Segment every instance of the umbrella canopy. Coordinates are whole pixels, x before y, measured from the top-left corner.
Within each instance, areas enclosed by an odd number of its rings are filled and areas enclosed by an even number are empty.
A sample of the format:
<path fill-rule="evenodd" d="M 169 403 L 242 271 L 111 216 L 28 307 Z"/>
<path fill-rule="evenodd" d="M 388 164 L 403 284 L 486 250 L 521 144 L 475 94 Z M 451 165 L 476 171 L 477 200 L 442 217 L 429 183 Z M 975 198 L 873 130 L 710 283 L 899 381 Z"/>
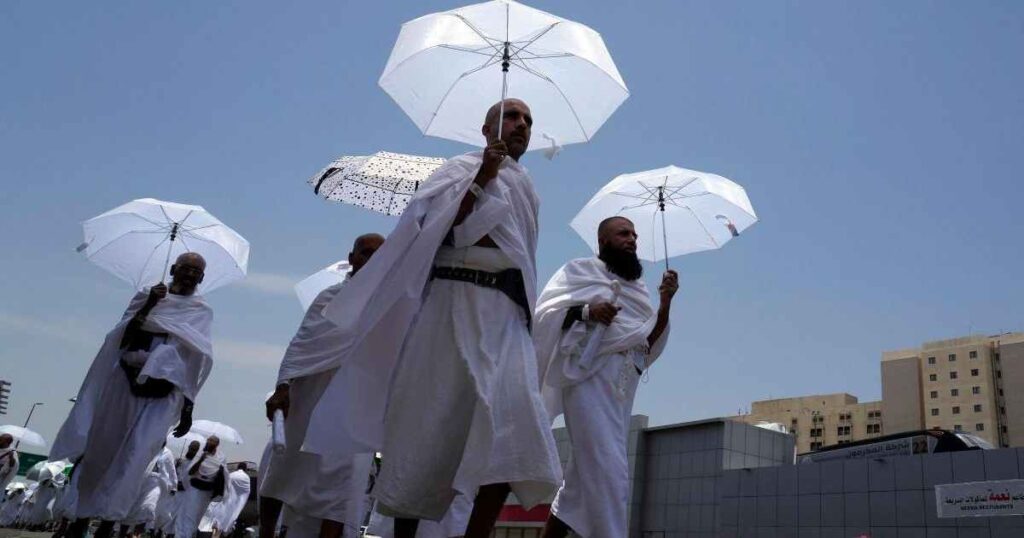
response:
<path fill-rule="evenodd" d="M 168 448 L 179 457 L 185 453 L 189 444 L 193 441 L 198 441 L 201 447 L 205 442 L 207 437 L 193 431 L 189 431 L 184 436 L 179 438 L 169 434 L 166 439 Z"/>
<path fill-rule="evenodd" d="M 534 119 L 533 131 L 535 142 L 544 137 L 550 144 L 564 145 L 588 141 L 627 97 L 629 92 L 600 35 L 591 28 L 509 0 L 495 0 L 423 16 L 403 24 L 379 83 L 424 134 L 481 146 L 485 141 L 480 131 L 485 112 L 506 95 L 523 100 L 531 109 Z M 534 143 L 533 150 L 545 146 Z"/>
<path fill-rule="evenodd" d="M 36 432 L 20 426 L 12 425 L 4 425 L 0 427 L 0 434 L 10 434 L 17 442 L 32 446 L 45 447 L 47 443 L 42 436 Z"/>
<path fill-rule="evenodd" d="M 319 293 L 328 287 L 343 282 L 347 277 L 352 266 L 345 260 L 336 262 L 313 274 L 307 277 L 295 285 L 295 291 L 299 301 L 304 311 L 308 310 L 310 306 L 316 298 Z"/>
<path fill-rule="evenodd" d="M 307 181 L 314 189 L 314 193 L 328 200 L 342 202 L 392 216 L 401 215 L 411 197 L 419 187 L 446 160 L 439 158 L 384 152 L 379 152 L 368 156 L 344 156 L 331 163 Z"/>
<path fill-rule="evenodd" d="M 223 442 L 230 442 L 236 444 L 243 444 L 243 440 L 240 434 L 233 428 L 225 424 L 219 422 L 208 420 L 197 420 L 193 422 L 190 432 L 198 434 L 206 438 L 212 436 L 216 436 Z"/>
<path fill-rule="evenodd" d="M 182 253 L 195 252 L 203 256 L 206 262 L 205 278 L 198 288 L 199 293 L 206 293 L 245 276 L 249 257 L 249 243 L 244 238 L 206 211 L 203 207 L 145 198 L 132 201 L 84 222 L 83 226 L 85 241 L 77 248 L 92 262 L 132 285 L 137 290 L 168 280 L 170 262 Z"/>
<path fill-rule="evenodd" d="M 594 252 L 598 253 L 597 234 L 598 226 L 603 219 L 613 216 L 624 216 L 632 221 L 638 233 L 637 254 L 639 258 L 655 262 L 682 255 L 719 248 L 758 220 L 744 188 L 724 177 L 672 166 L 663 168 L 618 176 L 597 192 L 572 221 L 571 226 L 588 244 Z"/>

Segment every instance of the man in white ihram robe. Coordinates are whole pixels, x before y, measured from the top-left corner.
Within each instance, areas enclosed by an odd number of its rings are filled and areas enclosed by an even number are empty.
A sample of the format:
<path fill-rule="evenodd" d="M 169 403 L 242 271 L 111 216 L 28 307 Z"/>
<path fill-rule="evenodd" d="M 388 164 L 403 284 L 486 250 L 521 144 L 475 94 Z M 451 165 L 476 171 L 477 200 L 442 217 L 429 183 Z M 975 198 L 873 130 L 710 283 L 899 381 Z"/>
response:
<path fill-rule="evenodd" d="M 157 512 L 154 527 L 166 536 L 173 536 L 175 530 L 174 526 L 177 518 L 177 514 L 184 498 L 184 492 L 189 487 L 188 473 L 192 466 L 198 458 L 202 444 L 197 440 L 191 440 L 188 445 L 185 453 L 182 458 L 178 459 L 175 467 L 176 485 L 169 491 L 167 496 L 162 496 L 157 506 Z"/>
<path fill-rule="evenodd" d="M 22 503 L 26 497 L 26 487 L 22 484 L 16 484 L 4 491 L 5 496 L 3 504 L 0 507 L 0 527 L 7 527 L 13 525 L 20 511 Z"/>
<path fill-rule="evenodd" d="M 14 440 L 11 434 L 0 434 L 0 493 L 5 492 L 7 486 L 13 479 L 16 475 L 19 467 L 19 460 L 17 452 L 14 446 Z"/>
<path fill-rule="evenodd" d="M 77 465 L 71 484 L 75 501 L 66 511 L 78 520 L 69 528 L 69 538 L 79 538 L 85 531 L 90 517 L 105 520 L 97 532 L 97 538 L 109 537 L 115 522 L 125 518 L 135 502 L 148 465 L 160 451 L 168 431 L 176 421 L 175 436 L 183 436 L 191 426 L 192 404 L 213 366 L 210 336 L 212 311 L 204 299 L 194 292 L 204 276 L 205 260 L 196 253 L 185 253 L 178 257 L 171 269 L 172 281 L 169 287 L 161 283 L 133 298 L 120 322 L 108 334 L 81 387 L 73 407 L 54 443 L 51 459 L 68 459 Z"/>
<path fill-rule="evenodd" d="M 246 464 L 242 462 L 237 469 L 229 474 L 225 486 L 223 500 L 211 502 L 199 525 L 200 532 L 210 532 L 214 534 L 214 538 L 232 532 L 236 521 L 244 508 L 249 497 L 251 486 L 251 481 Z"/>
<path fill-rule="evenodd" d="M 535 354 L 529 329 L 536 291 L 535 261 L 539 202 L 526 169 L 517 161 L 528 147 L 532 118 L 525 102 L 508 98 L 501 118 L 497 104 L 488 111 L 482 131 L 488 142 L 487 149 L 449 159 L 418 189 L 386 243 L 327 307 L 324 314 L 351 338 L 348 350 L 333 364 L 349 369 L 345 376 L 335 375 L 314 412 L 303 449 L 321 454 L 381 450 L 385 464 L 374 488 L 380 512 L 396 518 L 396 538 L 413 538 L 419 519 L 441 520 L 457 493 L 475 499 L 466 537 L 489 536 L 510 488 L 527 507 L 541 502 L 555 491 L 562 474 L 549 421 L 539 394 Z"/>
<path fill-rule="evenodd" d="M 142 485 L 135 505 L 121 524 L 137 525 L 135 535 L 140 534 L 141 528 L 155 525 L 157 514 L 157 508 L 164 497 L 170 497 L 170 492 L 176 488 L 178 480 L 173 453 L 165 446 L 151 462 Z"/>
<path fill-rule="evenodd" d="M 373 461 L 373 452 L 325 456 L 301 450 L 313 409 L 334 376 L 344 376 L 348 370 L 333 366 L 327 369 L 317 368 L 346 346 L 349 337 L 323 316 L 323 310 L 347 284 L 347 280 L 321 291 L 308 309 L 282 360 L 275 392 L 266 402 L 267 417 L 272 420 L 275 411 L 280 410 L 285 413 L 285 447 L 283 453 L 271 452 L 265 478 L 260 484 L 260 508 L 261 536 L 272 537 L 283 506 L 288 505 L 292 511 L 304 517 L 320 521 L 319 538 L 336 538 L 343 535 L 357 536 L 366 513 L 365 492 Z M 360 270 L 385 241 L 383 236 L 371 233 L 362 235 L 355 240 L 347 259 L 351 267 L 350 278 Z"/>
<path fill-rule="evenodd" d="M 556 497 L 542 538 L 562 538 L 570 531 L 584 538 L 620 538 L 628 535 L 627 520 L 629 477 L 627 454 L 629 424 L 636 388 L 643 373 L 663 351 L 668 335 L 669 308 L 678 285 L 676 272 L 667 270 L 659 287 L 660 305 L 657 311 L 652 307 L 647 288 L 641 279 L 642 267 L 636 256 L 636 235 L 632 222 L 619 216 L 602 221 L 598 234 L 600 256 L 573 260 L 556 271 L 538 298 L 535 335 L 544 398 L 552 419 L 564 413 L 572 449 L 563 484 Z M 597 338 L 591 353 L 586 350 L 591 337 Z"/>
<path fill-rule="evenodd" d="M 183 492 L 179 492 L 181 498 L 174 523 L 174 534 L 176 538 L 191 538 L 197 532 L 199 524 L 209 505 L 215 498 L 222 497 L 226 488 L 227 471 L 225 457 L 219 449 L 220 441 L 217 436 L 209 436 L 199 456 L 193 461 L 186 475 L 189 485 Z"/>

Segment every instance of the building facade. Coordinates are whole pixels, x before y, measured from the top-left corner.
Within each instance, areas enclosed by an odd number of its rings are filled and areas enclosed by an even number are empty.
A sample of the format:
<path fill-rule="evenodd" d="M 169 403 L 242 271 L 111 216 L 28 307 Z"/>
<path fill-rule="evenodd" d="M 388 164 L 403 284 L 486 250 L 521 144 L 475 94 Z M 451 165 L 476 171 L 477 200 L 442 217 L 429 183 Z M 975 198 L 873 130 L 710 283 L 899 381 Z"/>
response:
<path fill-rule="evenodd" d="M 1024 446 L 1024 395 L 1017 389 L 1024 380 L 1024 333 L 1009 333 L 995 336 L 972 336 L 928 342 L 914 348 L 884 352 L 881 365 L 883 402 L 882 411 L 886 418 L 885 429 L 886 433 L 935 428 L 966 432 L 982 437 L 996 446 Z"/>
<path fill-rule="evenodd" d="M 766 422 L 782 424 L 796 439 L 797 451 L 801 453 L 813 451 L 826 446 L 851 442 L 881 436 L 884 430 L 882 402 L 859 402 L 856 397 L 845 393 L 840 393 L 758 401 L 753 402 L 750 414 L 738 415 L 732 419 L 751 424 Z"/>

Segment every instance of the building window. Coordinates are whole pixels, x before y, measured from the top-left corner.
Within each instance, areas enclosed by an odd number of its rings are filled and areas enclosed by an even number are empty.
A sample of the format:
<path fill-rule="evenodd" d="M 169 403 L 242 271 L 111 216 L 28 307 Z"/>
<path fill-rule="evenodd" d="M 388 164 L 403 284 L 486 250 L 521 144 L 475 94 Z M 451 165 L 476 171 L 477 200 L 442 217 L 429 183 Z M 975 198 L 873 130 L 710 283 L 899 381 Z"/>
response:
<path fill-rule="evenodd" d="M 982 412 L 982 405 L 980 404 L 975 404 L 973 407 L 973 411 L 976 413 L 978 413 Z"/>
<path fill-rule="evenodd" d="M 958 377 L 958 373 L 955 371 L 953 371 L 949 373 L 949 378 L 952 379 L 957 379 Z"/>
<path fill-rule="evenodd" d="M 881 433 L 881 425 L 879 424 L 868 424 L 866 427 L 866 433 L 869 434 L 874 434 Z"/>
<path fill-rule="evenodd" d="M 931 382 L 937 381 L 937 374 L 929 374 L 929 381 L 933 381 Z"/>
<path fill-rule="evenodd" d="M 951 396 L 956 397 L 959 395 L 959 392 L 957 388 L 953 388 L 950 392 L 951 392 Z"/>
<path fill-rule="evenodd" d="M 948 357 L 948 361 L 951 362 L 955 362 L 956 360 L 956 355 L 954 354 L 949 354 Z"/>
<path fill-rule="evenodd" d="M 849 426 L 841 426 L 837 427 L 837 435 L 840 436 L 847 436 L 851 434 L 851 427 Z"/>
<path fill-rule="evenodd" d="M 976 386 L 972 387 L 972 394 L 974 394 L 976 395 L 981 393 L 981 387 L 979 386 Z"/>
<path fill-rule="evenodd" d="M 930 391 L 930 398 L 934 399 L 938 398 L 938 391 Z"/>
<path fill-rule="evenodd" d="M 821 449 L 822 447 L 822 442 L 811 442 L 810 444 L 810 448 L 812 451 Z"/>
<path fill-rule="evenodd" d="M 977 423 L 975 426 L 975 430 L 978 431 L 984 431 L 984 424 L 982 423 Z"/>
<path fill-rule="evenodd" d="M 939 409 L 937 408 L 932 408 L 931 411 L 931 415 L 934 416 L 938 416 L 939 414 Z"/>
<path fill-rule="evenodd" d="M 1001 426 L 1001 432 L 1003 433 L 1007 433 L 1008 431 L 1008 430 L 1007 426 L 1003 425 L 1005 426 Z"/>
<path fill-rule="evenodd" d="M 998 393 L 1000 397 L 1004 396 L 1004 393 L 1002 388 L 998 389 Z"/>
<path fill-rule="evenodd" d="M 933 357 L 928 357 L 927 360 L 928 364 L 933 365 L 936 363 L 936 358 L 932 356 Z"/>
<path fill-rule="evenodd" d="M 997 370 L 996 375 L 997 373 L 997 378 L 1002 379 L 1001 370 Z"/>
<path fill-rule="evenodd" d="M 954 431 L 957 432 L 962 432 L 962 426 L 958 424 L 957 424 L 955 425 L 954 426 Z"/>
<path fill-rule="evenodd" d="M 1007 414 L 1006 413 L 1006 410 L 1004 406 L 1003 408 L 1001 405 L 1000 409 L 1000 413 L 1003 415 Z"/>
<path fill-rule="evenodd" d="M 953 406 L 952 409 L 952 414 L 954 414 L 955 415 L 960 413 L 960 407 L 958 406 Z"/>
<path fill-rule="evenodd" d="M 813 438 L 823 437 L 823 429 L 821 428 L 812 428 L 810 431 L 810 436 Z"/>
<path fill-rule="evenodd" d="M 979 369 L 971 369 L 971 376 L 975 376 L 973 377 L 979 376 Z"/>
<path fill-rule="evenodd" d="M 969 354 L 969 358 L 971 359 L 975 359 L 978 357 L 977 352 L 978 351 L 970 351 Z"/>

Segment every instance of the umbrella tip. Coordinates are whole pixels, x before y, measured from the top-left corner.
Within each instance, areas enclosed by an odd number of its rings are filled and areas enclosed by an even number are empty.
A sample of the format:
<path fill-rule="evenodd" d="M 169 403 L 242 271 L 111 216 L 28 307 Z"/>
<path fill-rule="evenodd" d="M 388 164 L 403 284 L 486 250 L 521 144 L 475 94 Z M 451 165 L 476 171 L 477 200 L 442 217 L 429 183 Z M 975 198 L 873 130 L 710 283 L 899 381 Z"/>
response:
<path fill-rule="evenodd" d="M 85 242 L 84 242 L 79 245 L 75 248 L 76 253 L 80 253 L 87 249 L 89 245 L 89 241 Z"/>

